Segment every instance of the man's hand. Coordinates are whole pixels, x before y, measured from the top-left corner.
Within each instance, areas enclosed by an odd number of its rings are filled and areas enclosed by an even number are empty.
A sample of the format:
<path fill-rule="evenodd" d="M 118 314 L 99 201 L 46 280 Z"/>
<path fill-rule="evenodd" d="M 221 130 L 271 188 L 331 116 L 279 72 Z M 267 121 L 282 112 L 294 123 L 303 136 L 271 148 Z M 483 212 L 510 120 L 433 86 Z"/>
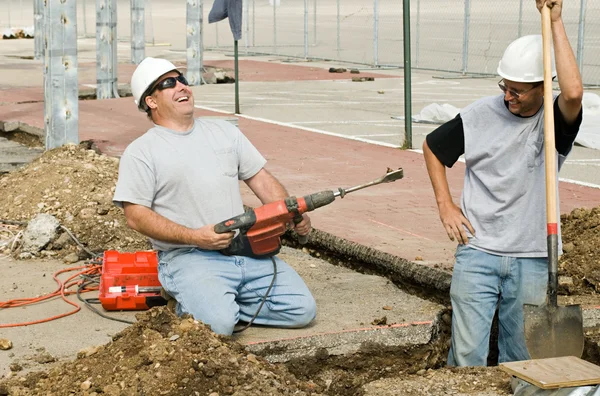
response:
<path fill-rule="evenodd" d="M 542 11 L 542 7 L 547 6 L 551 9 L 551 21 L 553 22 L 558 21 L 561 17 L 563 0 L 536 0 L 536 5 L 537 9 L 541 12 Z"/>
<path fill-rule="evenodd" d="M 468 228 L 472 235 L 475 235 L 475 231 L 467 218 L 463 214 L 460 208 L 452 202 L 447 204 L 444 204 L 439 207 L 440 217 L 442 223 L 451 241 L 457 240 L 461 244 L 468 245 L 468 238 L 463 226 L 463 225 Z"/>
<path fill-rule="evenodd" d="M 194 242 L 199 248 L 207 250 L 221 250 L 226 248 L 230 245 L 233 238 L 236 232 L 228 232 L 219 234 L 214 231 L 214 224 L 210 224 L 202 227 L 193 231 L 194 233 Z"/>
<path fill-rule="evenodd" d="M 309 216 L 306 214 L 302 214 L 303 220 L 299 223 L 295 225 L 294 229 L 297 234 L 302 236 L 307 235 L 310 233 L 312 227 L 311 226 L 311 222 Z"/>

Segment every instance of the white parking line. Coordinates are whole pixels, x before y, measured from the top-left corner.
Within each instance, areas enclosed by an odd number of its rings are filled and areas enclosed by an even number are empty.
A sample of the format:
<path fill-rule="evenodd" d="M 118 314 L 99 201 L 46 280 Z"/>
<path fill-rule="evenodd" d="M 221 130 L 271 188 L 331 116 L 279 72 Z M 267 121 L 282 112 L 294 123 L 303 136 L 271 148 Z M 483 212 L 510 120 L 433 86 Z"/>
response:
<path fill-rule="evenodd" d="M 264 122 L 270 124 L 293 128 L 322 134 L 354 140 L 376 145 L 393 148 L 398 148 L 402 146 L 383 142 L 340 134 L 317 129 L 304 127 L 288 123 L 280 122 L 262 118 L 239 114 L 233 114 L 233 115 L 238 117 L 256 121 Z M 232 113 L 228 111 L 226 111 L 204 106 L 196 105 L 193 107 L 206 110 L 225 114 L 232 115 Z"/>

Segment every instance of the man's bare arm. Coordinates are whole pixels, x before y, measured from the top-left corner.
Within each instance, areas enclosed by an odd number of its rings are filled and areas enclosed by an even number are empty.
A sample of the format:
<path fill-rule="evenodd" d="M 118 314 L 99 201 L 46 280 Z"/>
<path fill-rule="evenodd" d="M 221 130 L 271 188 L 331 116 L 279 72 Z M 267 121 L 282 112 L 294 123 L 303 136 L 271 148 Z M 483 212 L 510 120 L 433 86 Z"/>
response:
<path fill-rule="evenodd" d="M 468 244 L 468 238 L 463 226 L 464 224 L 474 236 L 475 232 L 473 227 L 457 205 L 454 204 L 450 192 L 446 174 L 446 168 L 439 160 L 431 150 L 426 141 L 423 144 L 423 150 L 427 168 L 434 191 L 439 211 L 441 221 L 450 239 L 455 240 L 462 244 Z"/>
<path fill-rule="evenodd" d="M 283 199 L 289 196 L 289 195 L 284 186 L 269 172 L 263 168 L 256 175 L 244 181 L 264 205 L 265 204 Z M 311 224 L 309 216 L 303 213 L 303 220 L 295 226 L 295 231 L 300 235 L 307 235 L 311 229 Z"/>
<path fill-rule="evenodd" d="M 133 204 L 125 201 L 123 204 L 128 226 L 133 229 L 151 238 L 169 243 L 198 246 L 203 249 L 212 250 L 218 250 L 226 248 L 231 243 L 234 233 L 230 233 L 218 234 L 214 232 L 214 225 L 208 225 L 195 230 L 178 224 L 158 214 L 149 208 L 142 205 Z"/>
<path fill-rule="evenodd" d="M 558 99 L 558 105 L 563 116 L 567 123 L 573 123 L 577 118 L 582 106 L 583 90 L 582 79 L 577 64 L 576 59 L 567 37 L 562 17 L 563 0 L 536 0 L 537 9 L 541 11 L 541 7 L 546 3 L 551 4 L 551 23 L 552 35 L 558 81 L 561 93 Z"/>

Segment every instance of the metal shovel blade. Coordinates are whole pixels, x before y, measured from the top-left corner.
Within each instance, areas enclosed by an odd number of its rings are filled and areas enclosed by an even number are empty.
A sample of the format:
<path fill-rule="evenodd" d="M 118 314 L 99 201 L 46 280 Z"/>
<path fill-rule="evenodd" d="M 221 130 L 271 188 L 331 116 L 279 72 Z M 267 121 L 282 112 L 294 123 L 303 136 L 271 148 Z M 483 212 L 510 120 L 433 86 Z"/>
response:
<path fill-rule="evenodd" d="M 581 357 L 584 349 L 584 340 L 582 311 L 580 305 L 562 306 L 554 306 L 546 304 L 538 306 L 525 304 L 523 307 L 525 340 L 527 348 L 532 359 L 536 359 L 569 356 Z"/>

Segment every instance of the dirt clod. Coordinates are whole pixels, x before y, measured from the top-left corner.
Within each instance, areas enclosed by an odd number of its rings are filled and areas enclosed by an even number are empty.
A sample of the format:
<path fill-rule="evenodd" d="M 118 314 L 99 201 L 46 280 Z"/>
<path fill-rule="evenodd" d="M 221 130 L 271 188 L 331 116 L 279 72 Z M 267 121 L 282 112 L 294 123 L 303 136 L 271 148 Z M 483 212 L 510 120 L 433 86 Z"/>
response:
<path fill-rule="evenodd" d="M 23 395 L 64 395 L 86 391 L 118 395 L 190 395 L 215 393 L 221 395 L 263 395 L 267 394 L 286 395 L 319 395 L 320 388 L 314 383 L 298 380 L 282 366 L 271 364 L 259 357 L 247 354 L 242 346 L 226 337 L 219 336 L 212 332 L 209 327 L 188 317 L 179 318 L 163 307 L 138 314 L 136 323 L 115 336 L 113 342 L 98 348 L 97 352 L 88 356 L 82 353 L 78 359 L 54 368 L 45 375 L 32 373 L 20 378 L 13 378 L 0 385 L 8 390 L 8 394 Z"/>

